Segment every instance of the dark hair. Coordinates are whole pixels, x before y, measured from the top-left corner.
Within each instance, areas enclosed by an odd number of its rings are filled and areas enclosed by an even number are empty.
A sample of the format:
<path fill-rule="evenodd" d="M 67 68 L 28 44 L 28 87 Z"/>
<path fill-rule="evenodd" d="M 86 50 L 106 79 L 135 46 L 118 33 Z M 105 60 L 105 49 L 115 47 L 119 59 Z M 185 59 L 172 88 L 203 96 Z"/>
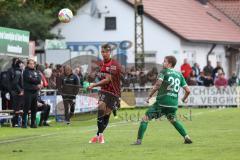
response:
<path fill-rule="evenodd" d="M 37 64 L 36 67 L 37 70 L 41 72 L 44 72 L 45 68 L 44 65 L 40 64 Z"/>
<path fill-rule="evenodd" d="M 15 68 L 15 67 L 19 68 L 21 63 L 25 63 L 23 61 L 18 58 L 13 58 L 12 61 L 12 67 Z"/>
<path fill-rule="evenodd" d="M 111 51 L 111 46 L 108 44 L 104 44 L 100 47 L 104 50 Z"/>
<path fill-rule="evenodd" d="M 175 67 L 175 66 L 177 62 L 176 58 L 174 57 L 176 56 L 166 56 L 165 59 L 167 59 L 168 63 L 169 63 L 173 66 L 171 67 Z"/>
<path fill-rule="evenodd" d="M 27 62 L 27 66 L 30 62 L 34 62 L 35 65 L 37 63 L 32 59 L 28 59 Z"/>
<path fill-rule="evenodd" d="M 57 64 L 56 67 L 57 70 L 59 70 L 63 67 L 62 66 L 61 64 Z"/>
<path fill-rule="evenodd" d="M 12 59 L 12 67 L 16 67 L 16 64 L 18 60 L 19 62 L 19 58 L 15 57 L 13 58 Z"/>

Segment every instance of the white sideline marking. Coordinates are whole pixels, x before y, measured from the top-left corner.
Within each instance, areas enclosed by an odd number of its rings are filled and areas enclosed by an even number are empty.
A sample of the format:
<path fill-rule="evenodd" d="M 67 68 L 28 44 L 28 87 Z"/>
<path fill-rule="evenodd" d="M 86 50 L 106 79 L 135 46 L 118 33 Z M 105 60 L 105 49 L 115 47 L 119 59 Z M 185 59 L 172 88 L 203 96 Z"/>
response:
<path fill-rule="evenodd" d="M 6 140 L 2 141 L 0 141 L 0 144 L 12 143 L 22 141 L 29 140 L 37 138 L 46 137 L 48 137 L 56 135 L 61 135 L 58 133 L 52 133 L 50 134 L 38 135 L 27 137 L 15 139 Z M 121 126 L 128 124 L 130 124 L 124 121 L 120 121 L 122 122 L 113 123 L 108 126 L 108 128 L 114 127 Z M 95 128 L 88 129 L 81 132 L 80 130 L 80 133 L 90 132 L 91 131 L 95 131 L 97 129 L 96 126 L 94 126 Z M 92 127 L 91 125 L 90 127 Z M 61 134 L 63 134 L 62 132 Z"/>
<path fill-rule="evenodd" d="M 50 133 L 52 134 L 36 135 L 34 136 L 21 138 L 9 140 L 0 141 L 0 144 L 3 144 L 16 142 L 28 140 L 36 138 L 47 137 L 48 137 L 56 135 L 61 135 L 58 133 Z M 110 123 L 110 125 L 106 128 L 109 128 L 121 126 L 129 124 L 135 124 L 135 125 L 139 123 L 133 122 L 129 122 L 131 123 L 124 121 L 120 121 L 122 122 Z M 194 114 L 191 115 L 193 116 L 197 116 L 201 115 L 205 113 L 209 113 L 224 110 L 222 109 L 213 109 L 215 110 L 211 110 L 206 112 L 201 112 Z M 90 127 L 95 127 L 95 128 L 88 129 L 81 132 L 80 130 L 80 133 L 90 132 L 91 131 L 95 131 L 97 129 L 96 126 L 94 125 L 95 126 L 91 125 L 93 126 L 87 126 Z"/>
<path fill-rule="evenodd" d="M 27 137 L 15 139 L 10 140 L 0 141 L 0 144 L 10 143 L 15 142 L 21 141 L 28 140 L 41 137 L 47 137 L 58 134 L 56 133 L 50 133 L 52 134 L 38 135 Z"/>
<path fill-rule="evenodd" d="M 191 115 L 194 116 L 198 116 L 206 113 L 210 113 L 224 110 L 226 108 L 218 108 L 220 109 L 214 109 L 209 111 L 203 112 L 199 112 Z M 193 110 L 192 109 L 192 111 L 193 111 Z"/>

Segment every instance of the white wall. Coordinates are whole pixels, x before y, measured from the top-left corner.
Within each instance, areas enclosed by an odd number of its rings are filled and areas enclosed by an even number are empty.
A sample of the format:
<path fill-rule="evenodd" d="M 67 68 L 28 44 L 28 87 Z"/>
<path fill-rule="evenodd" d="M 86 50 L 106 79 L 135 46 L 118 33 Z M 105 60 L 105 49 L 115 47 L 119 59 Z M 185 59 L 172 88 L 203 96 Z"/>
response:
<path fill-rule="evenodd" d="M 204 65 L 205 67 L 207 63 L 207 54 L 210 50 L 212 46 L 212 44 L 197 43 L 185 42 L 183 40 L 181 46 L 182 50 L 182 55 L 179 60 L 181 64 L 183 63 L 183 59 L 188 57 L 189 61 L 196 62 L 199 64 L 200 64 L 200 68 L 203 69 Z M 212 62 L 212 66 L 215 67 L 216 67 L 216 62 L 219 61 L 222 63 L 222 66 L 227 76 L 228 74 L 229 69 L 228 66 L 228 61 L 226 57 L 225 56 L 225 52 L 224 45 L 217 45 L 212 52 L 212 53 L 214 53 L 209 56 L 209 60 Z M 195 56 L 191 57 L 191 52 L 194 56 L 195 53 Z"/>
<path fill-rule="evenodd" d="M 162 64 L 163 61 L 165 56 L 170 55 L 175 55 L 177 58 L 177 60 L 180 56 L 181 45 L 180 44 L 180 38 L 178 37 L 174 34 L 158 24 L 147 17 L 144 17 L 144 23 L 145 49 L 147 51 L 157 51 L 156 62 L 156 63 L 161 64 Z M 176 68 L 179 69 L 179 64 L 177 64 Z"/>
<path fill-rule="evenodd" d="M 52 33 L 57 33 L 58 29 L 61 28 L 62 34 L 66 39 L 67 42 L 100 42 L 119 41 L 128 40 L 134 42 L 134 9 L 130 6 L 120 0 L 96 0 L 99 9 L 104 12 L 109 10 L 111 12 L 108 14 L 103 14 L 101 19 L 91 17 L 90 14 L 91 3 L 88 3 L 79 10 L 77 14 L 70 23 L 66 24 L 59 23 L 57 26 L 52 29 Z M 157 53 L 156 63 L 162 63 L 164 56 L 175 53 L 178 58 L 180 55 L 180 39 L 172 33 L 167 30 L 154 22 L 147 17 L 144 17 L 144 24 L 145 46 L 145 51 L 156 51 Z M 105 23 L 104 16 L 117 16 L 117 30 L 113 31 L 104 31 Z M 128 50 L 128 63 L 134 63 L 134 44 L 132 48 Z M 107 9 L 104 7 L 107 6 Z"/>
<path fill-rule="evenodd" d="M 127 63 L 134 63 L 134 9 L 130 6 L 124 2 L 120 0 L 96 0 L 98 8 L 100 9 L 100 12 L 104 12 L 109 11 L 109 14 L 103 14 L 101 18 L 90 17 L 90 13 L 91 3 L 88 3 L 80 9 L 77 14 L 70 23 L 66 24 L 60 23 L 52 29 L 52 33 L 57 33 L 59 28 L 61 28 L 63 36 L 65 37 L 67 42 L 105 42 L 129 40 L 129 41 L 133 42 L 132 48 L 128 50 L 127 56 L 128 56 Z M 167 55 L 174 54 L 177 58 L 178 62 L 175 69 L 179 70 L 184 58 L 189 57 L 187 56 L 195 55 L 195 57 L 190 57 L 193 61 L 199 63 L 202 69 L 206 64 L 206 57 L 208 53 L 212 46 L 211 44 L 197 43 L 186 42 L 182 40 L 174 34 L 144 15 L 144 25 L 145 51 L 156 52 L 156 63 L 160 64 L 163 62 L 163 58 Z M 225 57 L 225 51 L 223 45 L 217 45 L 213 52 L 215 54 L 210 56 L 210 60 L 212 61 L 212 64 L 215 68 L 216 61 L 219 60 L 222 62 L 224 70 L 228 75 L 228 68 L 227 61 Z M 113 31 L 105 31 L 105 16 L 117 16 L 117 29 Z"/>

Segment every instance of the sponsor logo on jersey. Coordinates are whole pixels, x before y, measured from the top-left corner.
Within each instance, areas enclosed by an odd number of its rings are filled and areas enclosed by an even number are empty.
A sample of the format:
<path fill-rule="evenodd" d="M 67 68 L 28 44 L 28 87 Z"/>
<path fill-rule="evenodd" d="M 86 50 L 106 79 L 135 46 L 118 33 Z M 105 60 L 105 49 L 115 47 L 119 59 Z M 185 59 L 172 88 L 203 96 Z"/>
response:
<path fill-rule="evenodd" d="M 117 67 L 115 66 L 111 66 L 111 70 L 117 70 Z"/>

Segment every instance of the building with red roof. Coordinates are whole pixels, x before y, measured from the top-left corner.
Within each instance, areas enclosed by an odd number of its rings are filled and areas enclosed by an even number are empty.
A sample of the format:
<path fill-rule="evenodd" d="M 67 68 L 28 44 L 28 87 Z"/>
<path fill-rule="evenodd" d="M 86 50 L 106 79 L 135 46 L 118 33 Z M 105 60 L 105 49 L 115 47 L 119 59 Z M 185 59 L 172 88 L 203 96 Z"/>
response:
<path fill-rule="evenodd" d="M 239 22 L 237 16 L 232 16 L 226 9 L 222 9 L 220 2 L 225 3 L 229 1 L 217 0 L 143 0 L 144 10 L 144 32 L 146 63 L 154 63 L 161 64 L 165 55 L 174 54 L 178 58 L 177 70 L 183 62 L 183 58 L 187 58 L 191 64 L 199 62 L 201 69 L 206 65 L 207 59 L 211 61 L 214 67 L 217 61 L 221 61 L 224 70 L 227 74 L 238 70 L 238 59 L 239 52 L 238 47 L 240 44 L 240 31 Z M 67 24 L 59 24 L 52 29 L 52 33 L 56 33 L 60 30 L 66 41 L 69 49 L 77 56 L 81 54 L 89 54 L 89 50 L 92 56 L 99 56 L 99 46 L 104 43 L 109 42 L 115 43 L 119 46 L 122 41 L 129 41 L 134 43 L 134 0 L 92 0 L 80 9 L 77 14 L 71 22 Z M 124 51 L 119 49 L 114 52 L 115 55 L 127 64 L 134 63 L 134 47 Z"/>

